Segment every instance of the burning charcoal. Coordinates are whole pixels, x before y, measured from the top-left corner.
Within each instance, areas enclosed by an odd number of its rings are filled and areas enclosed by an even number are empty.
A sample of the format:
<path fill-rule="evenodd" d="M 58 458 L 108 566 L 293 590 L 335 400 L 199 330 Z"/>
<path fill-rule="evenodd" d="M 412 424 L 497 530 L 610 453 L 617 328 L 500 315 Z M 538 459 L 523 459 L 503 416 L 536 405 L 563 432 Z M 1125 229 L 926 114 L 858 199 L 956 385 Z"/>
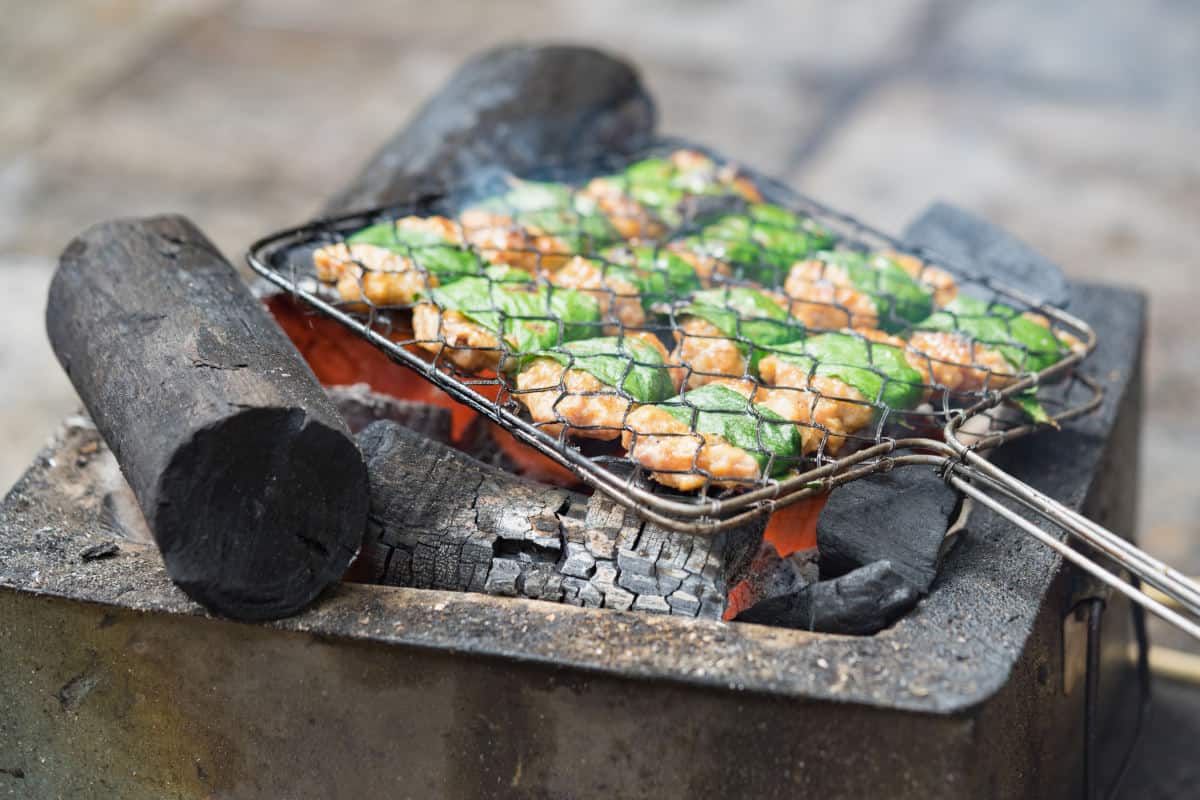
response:
<path fill-rule="evenodd" d="M 378 568 L 396 559 L 411 561 L 412 569 L 404 585 L 467 591 L 476 580 L 478 564 L 491 562 L 491 571 L 502 570 L 498 578 L 489 573 L 483 585 L 496 587 L 498 591 L 517 593 L 512 564 L 520 575 L 522 563 L 558 562 L 561 548 L 556 514 L 570 499 L 568 492 L 535 484 L 489 467 L 452 448 L 432 441 L 394 422 L 382 421 L 371 425 L 357 437 L 370 473 L 372 526 L 364 546 L 365 557 L 374 568 L 365 578 L 376 583 L 390 578 Z M 465 572 L 458 566 L 466 560 L 472 568 Z M 556 533 L 546 536 L 547 521 Z"/>
<path fill-rule="evenodd" d="M 832 491 L 818 521 L 817 534 L 821 576 L 827 578 L 838 576 L 860 566 L 883 560 L 890 562 L 893 571 L 921 594 L 928 591 L 940 565 L 946 533 L 958 506 L 959 497 L 934 471 L 908 468 L 869 476 L 846 484 Z"/>
<path fill-rule="evenodd" d="M 374 422 L 385 419 L 399 423 L 431 439 L 448 444 L 451 440 L 451 413 L 449 408 L 420 402 L 401 400 L 372 391 L 367 383 L 357 383 L 349 386 L 335 386 L 327 388 L 327 393 L 345 420 L 352 433 L 358 433 Z"/>
<path fill-rule="evenodd" d="M 729 587 L 739 582 L 762 540 L 762 521 L 706 538 L 670 532 L 645 523 L 601 494 L 586 498 L 510 475 L 388 420 L 372 424 L 357 437 L 368 465 L 371 487 L 371 524 L 354 574 L 356 579 L 398 585 L 520 596 L 586 606 L 655 611 L 720 618 L 726 612 Z"/>
<path fill-rule="evenodd" d="M 627 150 L 650 139 L 654 122 L 654 106 L 631 66 L 586 48 L 513 46 L 494 50 L 467 63 L 397 136 L 387 143 L 354 180 L 326 206 L 329 214 L 408 201 L 421 190 L 463 182 L 481 167 L 505 167 L 519 174 L 550 160 L 567 160 L 597 153 Z"/>
<path fill-rule="evenodd" d="M 888 626 L 916 604 L 920 594 L 886 561 L 877 561 L 840 577 L 812 584 L 797 592 L 762 601 L 737 615 L 736 620 L 830 633 L 857 635 L 871 635 Z"/>

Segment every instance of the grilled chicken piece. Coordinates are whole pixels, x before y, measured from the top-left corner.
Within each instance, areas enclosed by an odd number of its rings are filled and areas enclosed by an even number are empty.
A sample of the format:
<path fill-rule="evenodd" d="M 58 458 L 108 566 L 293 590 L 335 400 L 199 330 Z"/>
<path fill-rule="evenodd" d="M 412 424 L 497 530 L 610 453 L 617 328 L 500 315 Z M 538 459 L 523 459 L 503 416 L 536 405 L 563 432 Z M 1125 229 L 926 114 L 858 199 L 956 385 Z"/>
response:
<path fill-rule="evenodd" d="M 802 450 L 806 455 L 817 451 L 824 440 L 826 454 L 836 455 L 846 443 L 845 435 L 853 435 L 872 424 L 876 411 L 860 391 L 836 377 L 816 375 L 810 380 L 808 370 L 775 355 L 769 355 L 760 361 L 758 368 L 762 380 L 772 388 L 759 389 L 757 400 L 787 420 L 801 424 Z"/>
<path fill-rule="evenodd" d="M 620 236 L 631 243 L 637 243 L 661 238 L 666 232 L 665 226 L 655 218 L 653 214 L 625 192 L 619 183 L 605 177 L 598 177 L 591 180 L 582 191 L 582 195 L 595 201 L 597 206 Z"/>
<path fill-rule="evenodd" d="M 419 269 L 412 259 L 389 248 L 374 244 L 353 242 L 329 245 L 314 251 L 313 258 L 318 280 L 335 284 L 342 299 L 352 303 L 366 302 L 375 305 L 398 305 L 411 303 L 417 294 L 439 284 L 437 277 Z M 421 217 L 409 216 L 395 222 L 398 238 L 407 233 L 425 233 L 442 240 L 451 246 L 461 246 L 463 242 L 460 229 L 454 221 L 444 217 Z"/>
<path fill-rule="evenodd" d="M 670 363 L 682 365 L 675 368 L 675 383 L 680 384 L 687 377 L 686 389 L 692 389 L 724 379 L 742 379 L 747 373 L 747 355 L 737 341 L 725 337 L 721 330 L 707 320 L 690 316 L 683 319 L 675 332 L 676 344 Z"/>
<path fill-rule="evenodd" d="M 717 434 L 692 432 L 689 425 L 658 406 L 646 405 L 639 407 L 628 415 L 622 442 L 630 457 L 651 471 L 655 481 L 681 491 L 695 491 L 709 482 L 718 487 L 738 486 L 761 477 L 760 463 L 749 452 L 728 442 L 725 438 Z M 736 385 L 729 387 L 748 397 L 748 393 L 741 392 Z"/>
<path fill-rule="evenodd" d="M 1000 389 L 1016 381 L 1018 377 L 1009 361 L 997 350 L 955 332 L 939 331 L 915 331 L 909 339 L 909 348 L 917 357 L 909 361 L 922 375 L 925 383 L 943 387 L 951 392 L 960 393 Z"/>
<path fill-rule="evenodd" d="M 795 318 L 812 330 L 839 330 L 845 328 L 876 328 L 879 322 L 875 302 L 870 296 L 855 287 L 848 273 L 842 266 L 815 259 L 810 259 L 793 264 L 784 285 L 784 291 L 792 300 L 790 311 Z"/>
<path fill-rule="evenodd" d="M 571 249 L 563 239 L 547 233 L 532 225 L 521 226 L 512 217 L 482 209 L 468 209 L 460 215 L 465 240 L 479 250 L 484 259 L 493 264 L 505 264 L 526 270 L 533 274 L 551 272 L 559 268 L 571 258 Z"/>
<path fill-rule="evenodd" d="M 557 435 L 565 422 L 572 436 L 605 440 L 617 439 L 631 410 L 637 406 L 635 400 L 582 369 L 569 368 L 553 358 L 538 358 L 517 376 L 518 400 L 526 406 L 535 423 L 546 423 L 541 428 L 551 435 Z M 659 340 L 650 333 L 627 334 L 652 347 L 665 363 L 668 354 Z"/>
<path fill-rule="evenodd" d="M 638 287 L 614 271 L 606 272 L 602 264 L 576 255 L 563 267 L 549 276 L 550 282 L 557 286 L 579 290 L 595 297 L 599 303 L 602 319 L 615 323 L 606 327 L 606 332 L 614 333 L 622 326 L 629 328 L 645 327 L 646 317 Z"/>
<path fill-rule="evenodd" d="M 691 265 L 705 287 L 714 286 L 713 275 L 728 277 L 733 274 L 729 264 L 712 256 L 697 252 L 684 242 L 671 242 L 666 245 L 666 249 Z"/>
<path fill-rule="evenodd" d="M 433 304 L 421 304 L 413 309 L 412 321 L 414 333 L 420 347 L 434 354 L 441 354 L 458 367 L 467 372 L 497 369 L 502 352 L 499 340 L 492 332 L 457 311 L 449 310 L 442 312 Z"/>
<path fill-rule="evenodd" d="M 917 257 L 912 255 L 893 252 L 889 252 L 884 255 L 898 265 L 913 278 L 928 288 L 933 291 L 934 305 L 939 308 L 949 304 L 958 294 L 958 286 L 952 275 L 943 269 L 927 264 Z"/>
<path fill-rule="evenodd" d="M 669 162 L 681 172 L 680 181 L 684 186 L 696 187 L 693 191 L 702 192 L 703 187 L 718 184 L 728 186 L 749 202 L 760 203 L 765 200 L 756 186 L 746 177 L 740 174 L 735 167 L 728 165 L 720 167 L 708 156 L 693 150 L 682 149 L 673 152 L 669 157 Z"/>
<path fill-rule="evenodd" d="M 357 304 L 365 302 L 375 306 L 410 304 L 417 294 L 437 285 L 437 278 L 416 268 L 410 259 L 385 248 L 369 244 L 339 244 L 327 246 L 315 251 L 313 257 L 319 279 L 334 283 L 341 298 L 345 301 Z"/>

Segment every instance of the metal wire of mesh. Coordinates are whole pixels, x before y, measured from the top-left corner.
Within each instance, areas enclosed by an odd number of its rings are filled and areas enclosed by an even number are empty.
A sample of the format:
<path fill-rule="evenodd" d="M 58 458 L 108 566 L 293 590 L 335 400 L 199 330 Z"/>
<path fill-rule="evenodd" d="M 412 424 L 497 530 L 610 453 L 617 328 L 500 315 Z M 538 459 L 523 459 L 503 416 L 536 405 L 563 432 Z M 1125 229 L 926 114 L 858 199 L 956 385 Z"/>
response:
<path fill-rule="evenodd" d="M 1094 333 L 1080 320 L 898 242 L 848 217 L 699 151 L 664 144 L 636 155 L 548 169 L 522 179 L 496 171 L 443 195 L 302 226 L 265 239 L 251 248 L 250 263 L 261 274 L 362 334 L 384 351 L 631 508 L 671 528 L 707 533 L 861 475 L 903 463 L 929 463 L 928 452 L 944 452 L 940 431 L 953 419 L 954 436 L 974 448 L 988 447 L 1095 407 L 1099 389 L 1070 369 L 1095 345 Z"/>

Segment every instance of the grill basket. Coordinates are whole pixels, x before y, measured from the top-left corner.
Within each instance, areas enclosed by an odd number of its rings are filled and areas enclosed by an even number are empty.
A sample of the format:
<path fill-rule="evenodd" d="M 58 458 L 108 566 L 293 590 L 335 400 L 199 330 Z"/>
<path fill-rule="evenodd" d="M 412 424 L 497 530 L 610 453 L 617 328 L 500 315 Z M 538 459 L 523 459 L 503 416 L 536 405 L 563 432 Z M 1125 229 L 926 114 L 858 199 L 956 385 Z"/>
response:
<path fill-rule="evenodd" d="M 413 198 L 408 204 L 315 221 L 268 236 L 251 247 L 249 263 L 257 273 L 360 335 L 382 351 L 647 520 L 672 530 L 709 535 L 871 473 L 917 464 L 939 467 L 956 489 L 997 511 L 1109 585 L 1200 638 L 1200 628 L 1015 513 L 997 497 L 1031 508 L 1198 613 L 1200 588 L 1126 542 L 996 469 L 980 454 L 1013 438 L 1083 415 L 1100 405 L 1102 387 L 1073 368 L 1095 347 L 1096 335 L 1084 321 L 926 250 L 916 249 L 770 180 L 689 146 L 664 141 L 636 154 L 547 167 L 519 179 L 500 170 L 480 171 L 471 184 Z M 646 188 L 630 176 L 639 164 L 673 164 L 675 184 Z"/>

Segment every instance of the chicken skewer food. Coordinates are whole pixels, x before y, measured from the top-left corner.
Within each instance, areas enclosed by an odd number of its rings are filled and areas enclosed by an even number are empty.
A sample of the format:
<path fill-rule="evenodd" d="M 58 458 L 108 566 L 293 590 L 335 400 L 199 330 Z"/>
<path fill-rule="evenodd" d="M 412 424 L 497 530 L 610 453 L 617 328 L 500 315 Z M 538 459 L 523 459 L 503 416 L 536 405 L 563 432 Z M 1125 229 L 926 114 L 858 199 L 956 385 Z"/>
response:
<path fill-rule="evenodd" d="M 447 286 L 431 289 L 426 296 L 426 300 L 413 309 L 413 329 L 418 344 L 426 350 L 445 357 L 461 369 L 468 371 L 513 369 L 521 356 L 552 348 L 563 342 L 586 338 L 598 332 L 600 319 L 599 306 L 594 297 L 573 290 L 533 283 L 528 273 L 506 267 L 491 267 L 484 276 L 463 278 Z"/>
<path fill-rule="evenodd" d="M 800 338 L 804 331 L 789 322 L 788 315 L 779 301 L 766 293 L 742 286 L 707 290 L 695 293 L 688 304 L 675 313 L 677 342 L 672 361 L 683 366 L 688 388 L 694 389 L 717 380 L 753 377 L 753 371 L 767 348 Z"/>
<path fill-rule="evenodd" d="M 556 434 L 566 425 L 569 433 L 577 437 L 610 440 L 619 436 L 629 413 L 637 404 L 663 401 L 675 394 L 676 388 L 666 364 L 667 354 L 662 344 L 652 335 L 631 335 L 623 337 L 603 337 L 569 342 L 557 348 L 536 354 L 516 376 L 516 398 L 527 407 L 533 420 L 549 433 Z"/>
<path fill-rule="evenodd" d="M 952 275 L 909 254 L 837 249 L 834 234 L 810 217 L 767 202 L 748 178 L 695 151 L 680 150 L 661 158 L 646 159 L 581 186 L 507 178 L 495 195 L 471 203 L 457 218 L 412 216 L 367 227 L 313 253 L 317 277 L 352 305 L 411 307 L 415 343 L 465 372 L 496 372 L 536 425 L 550 435 L 620 441 L 657 482 L 684 491 L 737 486 L 780 475 L 805 457 L 838 455 L 854 440 L 876 441 L 892 413 L 917 409 L 940 392 L 946 397 L 999 389 L 1057 362 L 1082 344 L 1051 329 L 1048 318 L 964 296 Z M 1037 421 L 1049 420 L 1032 390 L 1012 399 Z M 676 337 L 670 356 L 655 331 Z"/>
<path fill-rule="evenodd" d="M 622 439 L 629 456 L 650 471 L 657 482 L 682 491 L 693 491 L 707 485 L 726 487 L 745 486 L 764 477 L 782 474 L 795 465 L 800 455 L 801 441 L 796 427 L 767 406 L 752 401 L 741 385 L 727 385 L 713 383 L 685 393 L 666 402 L 641 406 L 629 413 Z"/>

